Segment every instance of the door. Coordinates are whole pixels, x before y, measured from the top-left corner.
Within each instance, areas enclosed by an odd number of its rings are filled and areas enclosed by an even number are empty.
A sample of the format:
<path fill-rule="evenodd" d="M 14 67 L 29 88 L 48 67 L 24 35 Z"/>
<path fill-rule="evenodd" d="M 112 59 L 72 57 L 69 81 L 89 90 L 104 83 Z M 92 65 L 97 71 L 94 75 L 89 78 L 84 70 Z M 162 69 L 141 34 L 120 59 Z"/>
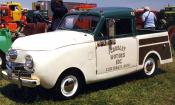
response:
<path fill-rule="evenodd" d="M 117 74 L 115 75 L 120 75 L 131 72 L 135 70 L 136 70 L 137 62 L 136 62 L 138 58 L 137 57 L 138 53 L 137 48 L 137 41 L 135 37 L 135 36 L 132 35 L 132 19 L 107 19 L 102 28 L 100 33 L 99 34 L 100 39 L 96 42 L 97 46 L 96 52 L 97 58 L 97 74 L 111 73 L 112 72 L 117 71 Z"/>

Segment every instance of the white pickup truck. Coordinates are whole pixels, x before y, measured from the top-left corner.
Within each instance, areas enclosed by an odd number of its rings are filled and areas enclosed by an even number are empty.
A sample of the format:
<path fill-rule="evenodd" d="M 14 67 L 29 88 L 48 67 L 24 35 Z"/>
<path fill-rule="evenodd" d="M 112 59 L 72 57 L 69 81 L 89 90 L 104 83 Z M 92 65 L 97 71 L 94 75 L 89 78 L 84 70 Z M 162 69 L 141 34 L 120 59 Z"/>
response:
<path fill-rule="evenodd" d="M 158 30 L 135 30 L 135 16 L 133 11 L 131 8 L 119 7 L 114 8 L 98 8 L 88 12 L 76 12 L 67 14 L 62 20 L 59 26 L 57 31 L 51 32 L 20 38 L 15 41 L 6 56 L 7 60 L 7 64 L 6 65 L 8 69 L 2 71 L 3 77 L 11 82 L 19 85 L 19 87 L 23 86 L 30 87 L 35 87 L 39 85 L 47 89 L 54 89 L 56 94 L 59 98 L 68 99 L 76 96 L 80 91 L 83 87 L 83 85 L 105 80 L 108 79 L 124 75 L 142 70 L 146 76 L 153 76 L 157 68 L 157 63 L 163 64 L 167 63 L 172 62 L 172 56 L 168 34 L 169 33 Z"/>

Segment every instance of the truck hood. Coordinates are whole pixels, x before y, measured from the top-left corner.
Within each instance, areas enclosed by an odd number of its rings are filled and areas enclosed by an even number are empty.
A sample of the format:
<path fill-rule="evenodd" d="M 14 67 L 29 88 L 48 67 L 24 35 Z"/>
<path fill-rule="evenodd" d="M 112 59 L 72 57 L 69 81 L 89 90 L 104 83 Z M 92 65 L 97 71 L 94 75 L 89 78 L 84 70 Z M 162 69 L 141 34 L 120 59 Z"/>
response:
<path fill-rule="evenodd" d="M 51 32 L 39 34 L 24 37 L 16 39 L 12 46 L 13 49 L 28 50 L 53 50 L 58 48 L 67 46 L 77 44 L 90 42 L 94 41 L 94 39 L 92 35 L 86 33 L 71 31 L 63 30 L 59 30 L 57 31 Z"/>

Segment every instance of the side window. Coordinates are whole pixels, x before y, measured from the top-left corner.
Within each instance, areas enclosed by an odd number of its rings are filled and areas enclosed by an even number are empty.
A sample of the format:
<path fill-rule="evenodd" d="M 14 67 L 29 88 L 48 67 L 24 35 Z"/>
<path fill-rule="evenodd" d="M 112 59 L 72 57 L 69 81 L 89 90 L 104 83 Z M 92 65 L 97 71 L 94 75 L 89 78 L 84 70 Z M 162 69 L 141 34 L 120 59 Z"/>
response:
<path fill-rule="evenodd" d="M 108 38 L 108 33 L 107 28 L 106 21 L 105 21 L 102 26 L 99 33 L 98 32 L 97 39 L 99 40 L 103 40 Z"/>
<path fill-rule="evenodd" d="M 106 20 L 103 25 L 101 29 L 99 34 L 98 35 L 98 39 L 103 39 L 101 40 L 111 38 L 115 37 L 116 32 L 114 31 L 116 30 L 115 27 L 115 19 L 106 19 Z"/>
<path fill-rule="evenodd" d="M 130 18 L 126 19 L 116 19 L 115 25 L 116 29 L 116 37 L 121 37 L 130 36 L 132 32 L 132 19 L 128 19 Z"/>
<path fill-rule="evenodd" d="M 116 34 L 116 29 L 115 25 L 116 27 L 115 23 L 115 19 L 110 19 L 106 22 L 108 23 L 106 24 L 108 28 L 108 32 L 109 38 L 114 38 Z"/>
<path fill-rule="evenodd" d="M 119 19 L 109 18 L 111 19 L 106 19 L 106 20 L 103 25 L 99 34 L 98 35 L 98 39 L 103 40 L 105 39 L 124 37 L 132 36 L 132 19 L 130 18 L 123 18 Z"/>

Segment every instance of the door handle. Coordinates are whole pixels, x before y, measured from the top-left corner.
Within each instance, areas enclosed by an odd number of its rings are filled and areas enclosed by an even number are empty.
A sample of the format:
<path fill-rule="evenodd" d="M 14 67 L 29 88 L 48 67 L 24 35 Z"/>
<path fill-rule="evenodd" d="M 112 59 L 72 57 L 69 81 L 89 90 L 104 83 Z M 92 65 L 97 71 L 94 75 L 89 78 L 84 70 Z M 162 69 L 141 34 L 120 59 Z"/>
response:
<path fill-rule="evenodd" d="M 116 40 L 115 39 L 111 39 L 107 41 L 108 45 L 115 45 L 116 44 Z"/>

